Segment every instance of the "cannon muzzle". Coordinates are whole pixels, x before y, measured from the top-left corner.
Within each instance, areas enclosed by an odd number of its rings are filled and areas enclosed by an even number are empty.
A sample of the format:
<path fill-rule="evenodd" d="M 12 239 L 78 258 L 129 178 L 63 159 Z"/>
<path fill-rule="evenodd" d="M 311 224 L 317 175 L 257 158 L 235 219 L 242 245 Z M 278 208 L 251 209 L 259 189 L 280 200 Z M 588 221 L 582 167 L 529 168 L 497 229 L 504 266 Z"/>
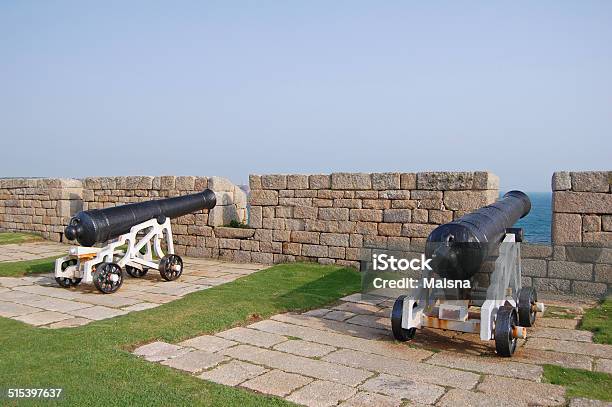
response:
<path fill-rule="evenodd" d="M 443 277 L 451 279 L 469 279 L 480 270 L 485 260 L 504 238 L 507 228 L 511 228 L 519 219 L 527 215 L 531 208 L 529 197 L 521 191 L 510 191 L 496 202 L 465 215 L 449 223 L 441 225 L 432 231 L 427 240 L 426 247 L 426 256 L 432 258 L 432 263 L 435 271 Z"/>
<path fill-rule="evenodd" d="M 216 198 L 214 192 L 208 188 L 201 192 L 188 195 L 125 205 L 102 209 L 94 209 L 77 213 L 70 221 L 69 225 L 65 229 L 65 237 L 70 240 L 76 240 L 83 246 L 90 246 L 110 240 L 130 231 L 133 226 L 151 219 L 157 219 L 159 223 L 163 223 L 166 218 L 174 218 L 205 209 L 212 209 L 216 204 Z"/>

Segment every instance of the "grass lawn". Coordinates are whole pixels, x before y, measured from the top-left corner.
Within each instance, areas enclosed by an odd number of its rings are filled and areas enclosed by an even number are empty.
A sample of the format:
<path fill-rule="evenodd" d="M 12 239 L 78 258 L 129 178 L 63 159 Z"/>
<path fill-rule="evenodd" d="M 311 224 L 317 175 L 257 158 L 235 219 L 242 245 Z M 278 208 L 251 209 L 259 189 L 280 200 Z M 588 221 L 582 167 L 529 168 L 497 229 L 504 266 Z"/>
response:
<path fill-rule="evenodd" d="M 13 232 L 4 232 L 0 234 L 0 244 L 13 244 L 29 242 L 33 241 L 42 240 L 41 236 L 29 233 Z"/>
<path fill-rule="evenodd" d="M 175 342 L 205 333 L 212 333 L 288 310 L 301 310 L 319 307 L 360 289 L 360 275 L 353 269 L 313 264 L 278 265 L 214 288 L 190 294 L 179 300 L 152 309 L 92 323 L 83 327 L 54 330 L 36 328 L 10 319 L 0 318 L 0 388 L 60 387 L 64 389 L 65 398 L 58 402 L 40 401 L 39 404 L 92 405 L 117 406 L 122 405 L 175 406 L 191 405 L 219 406 L 238 405 L 242 406 L 289 405 L 283 400 L 253 393 L 241 389 L 214 384 L 156 363 L 151 363 L 132 355 L 128 352 L 138 345 L 156 340 Z"/>
<path fill-rule="evenodd" d="M 567 391 L 567 397 L 581 397 L 608 401 L 612 401 L 612 375 L 605 373 L 586 371 L 588 370 L 566 368 L 550 365 L 544 365 L 544 380 L 549 383 L 565 386 Z"/>
<path fill-rule="evenodd" d="M 26 261 L 8 262 L 0 262 L 0 277 L 17 277 L 31 274 L 53 272 L 54 270 L 54 262 L 56 258 L 60 256 L 46 258 Z"/>
<path fill-rule="evenodd" d="M 593 341 L 597 343 L 608 344 L 612 344 L 612 297 L 608 297 L 599 305 L 586 311 L 579 328 L 594 332 Z"/>

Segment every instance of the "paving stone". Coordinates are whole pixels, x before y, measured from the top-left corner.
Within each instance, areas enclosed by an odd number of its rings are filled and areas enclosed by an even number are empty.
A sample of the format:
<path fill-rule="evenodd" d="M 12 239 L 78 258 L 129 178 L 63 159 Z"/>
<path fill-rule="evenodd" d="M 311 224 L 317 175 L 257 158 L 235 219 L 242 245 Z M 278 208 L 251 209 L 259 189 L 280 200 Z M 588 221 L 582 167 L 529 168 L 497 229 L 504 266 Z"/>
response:
<path fill-rule="evenodd" d="M 418 403 L 429 404 L 433 404 L 444 392 L 444 388 L 436 385 L 418 382 L 386 374 L 382 374 L 368 380 L 359 387 L 364 390 L 387 395 L 393 397 L 411 400 Z"/>
<path fill-rule="evenodd" d="M 162 294 L 157 294 L 153 293 L 136 291 L 137 292 L 133 292 L 127 293 L 124 296 L 138 300 L 143 301 L 161 304 L 170 302 L 181 298 L 177 296 L 173 296 Z M 124 294 L 120 291 L 116 293 Z"/>
<path fill-rule="evenodd" d="M 141 311 L 149 309 L 155 308 L 161 305 L 162 304 L 153 303 L 149 303 L 143 302 L 126 307 L 122 308 L 125 311 L 131 312 L 134 311 Z"/>
<path fill-rule="evenodd" d="M 229 330 L 218 333 L 216 335 L 226 339 L 234 340 L 240 342 L 258 346 L 269 347 L 287 340 L 284 336 L 241 327 L 237 327 Z"/>
<path fill-rule="evenodd" d="M 422 349 L 415 349 L 404 345 L 381 341 L 373 341 L 347 335 L 317 330 L 312 328 L 294 325 L 271 320 L 265 320 L 250 325 L 251 328 L 283 335 L 297 337 L 304 340 L 328 345 L 332 346 L 357 350 L 405 360 L 411 360 L 418 361 L 424 359 L 433 353 Z"/>
<path fill-rule="evenodd" d="M 278 370 L 273 370 L 256 377 L 243 383 L 242 386 L 262 393 L 275 395 L 282 397 L 290 393 L 294 390 L 311 382 L 313 379 L 296 374 L 288 373 Z"/>
<path fill-rule="evenodd" d="M 220 351 L 225 355 L 246 361 L 271 367 L 293 373 L 305 375 L 324 380 L 328 380 L 354 386 L 371 376 L 371 373 L 362 370 L 330 363 L 324 361 L 311 359 L 276 351 L 254 347 L 249 345 L 238 345 L 238 346 Z"/>
<path fill-rule="evenodd" d="M 341 384 L 317 380 L 307 385 L 290 395 L 286 400 L 311 407 L 325 407 L 337 405 L 339 401 L 346 400 L 355 394 L 357 390 L 354 388 L 346 386 Z"/>
<path fill-rule="evenodd" d="M 26 297 L 33 297 L 37 296 L 36 294 L 32 294 L 21 291 L 13 290 L 8 289 L 9 291 L 2 293 L 2 295 L 1 300 L 7 302 L 16 302 L 15 300 Z"/>
<path fill-rule="evenodd" d="M 508 399 L 491 395 L 459 389 L 450 389 L 436 404 L 436 406 L 443 407 L 468 406 L 471 407 L 488 407 L 492 406 L 501 407 L 528 407 L 527 402 L 513 398 Z"/>
<path fill-rule="evenodd" d="M 209 352 L 216 352 L 223 349 L 236 345 L 238 342 L 233 341 L 219 337 L 210 335 L 203 335 L 197 337 L 191 338 L 187 340 L 180 342 L 179 345 L 193 348 L 203 350 Z"/>
<path fill-rule="evenodd" d="M 359 293 L 355 293 L 340 299 L 342 301 L 358 303 L 377 305 L 385 301 L 387 298 L 384 297 L 368 295 Z"/>
<path fill-rule="evenodd" d="M 14 290 L 20 291 L 32 294 L 42 295 L 57 298 L 71 300 L 85 296 L 72 290 L 68 290 L 60 287 L 50 287 L 34 285 L 28 285 L 24 286 L 14 287 Z"/>
<path fill-rule="evenodd" d="M 536 326 L 539 327 L 559 328 L 566 329 L 575 329 L 577 326 L 579 321 L 574 319 L 550 318 L 539 318 L 537 321 Z"/>
<path fill-rule="evenodd" d="M 53 311 L 43 311 L 15 317 L 13 319 L 23 322 L 36 326 L 46 325 L 52 323 L 72 318 L 71 315 L 61 313 Z"/>
<path fill-rule="evenodd" d="M 16 302 L 26 305 L 47 310 L 49 311 L 66 312 L 93 306 L 90 304 L 67 300 L 37 295 L 31 295 L 30 297 L 20 298 L 13 300 Z"/>
<path fill-rule="evenodd" d="M 127 314 L 127 311 L 101 306 L 95 306 L 72 311 L 68 312 L 74 316 L 86 318 L 94 320 L 101 320 L 115 317 L 121 315 Z"/>
<path fill-rule="evenodd" d="M 513 361 L 517 362 L 537 364 L 552 364 L 564 367 L 579 369 L 591 370 L 592 362 L 592 358 L 588 356 L 568 353 L 555 352 L 536 349 L 532 349 L 521 347 L 515 353 L 512 358 Z"/>
<path fill-rule="evenodd" d="M 381 329 L 346 323 L 341 321 L 333 322 L 328 320 L 317 318 L 313 318 L 298 314 L 287 313 L 285 314 L 279 314 L 271 317 L 271 319 L 282 322 L 299 325 L 325 331 L 345 334 L 366 339 L 386 339 L 389 337 L 390 333 L 388 329 Z"/>
<path fill-rule="evenodd" d="M 510 361 L 497 357 L 491 357 L 463 355 L 451 352 L 441 352 L 435 354 L 425 362 L 427 363 L 452 368 L 510 377 L 539 381 L 543 371 L 542 367 L 528 364 Z"/>
<path fill-rule="evenodd" d="M 9 277 L 0 277 L 0 286 L 11 288 L 19 286 L 23 286 L 29 284 L 19 278 Z"/>
<path fill-rule="evenodd" d="M 532 329 L 528 336 L 539 338 L 546 338 L 558 340 L 576 341 L 583 342 L 592 342 L 593 333 L 589 331 L 572 329 L 555 328 L 545 327 L 539 327 L 539 326 L 533 329 Z"/>
<path fill-rule="evenodd" d="M 339 321 L 343 321 L 357 315 L 351 312 L 350 312 L 335 310 L 333 310 L 326 314 L 323 318 L 331 320 Z"/>
<path fill-rule="evenodd" d="M 185 348 L 175 345 L 159 341 L 147 344 L 135 349 L 133 352 L 135 355 L 144 357 L 147 360 L 153 362 L 159 362 L 164 360 L 182 355 L 191 351 L 193 349 Z"/>
<path fill-rule="evenodd" d="M 569 407 L 612 407 L 612 403 L 605 401 L 599 400 L 595 400 L 583 398 L 574 398 L 570 400 Z"/>
<path fill-rule="evenodd" d="M 297 355 L 307 357 L 321 357 L 337 349 L 336 348 L 326 345 L 300 340 L 291 340 L 280 343 L 274 346 L 273 349 Z"/>
<path fill-rule="evenodd" d="M 612 359 L 612 345 L 598 344 L 580 342 L 557 340 L 542 338 L 531 338 L 527 340 L 526 345 L 527 348 L 558 351 L 568 353 L 573 353 Z"/>
<path fill-rule="evenodd" d="M 74 318 L 67 319 L 57 322 L 53 323 L 49 325 L 49 328 L 53 329 L 66 328 L 70 328 L 85 325 L 93 321 L 85 318 L 80 318 L 76 317 Z"/>
<path fill-rule="evenodd" d="M 554 406 L 565 404 L 565 391 L 564 387 L 551 384 L 539 383 L 518 379 L 487 375 L 484 379 L 478 386 L 478 390 L 488 395 L 499 397 L 509 400 L 523 401 L 531 405 Z"/>
<path fill-rule="evenodd" d="M 382 317 L 377 315 L 358 315 L 345 321 L 348 323 L 374 328 L 381 329 L 386 329 L 390 328 L 390 318 L 386 317 Z"/>
<path fill-rule="evenodd" d="M 28 306 L 11 302 L 0 301 L 0 317 L 6 317 L 8 318 L 20 316 L 33 313 L 42 311 L 41 309 Z"/>
<path fill-rule="evenodd" d="M 601 372 L 612 374 L 612 360 L 608 359 L 599 359 L 595 361 L 594 371 L 595 370 Z"/>
<path fill-rule="evenodd" d="M 208 371 L 203 372 L 202 374 L 198 376 L 199 378 L 210 381 L 229 386 L 236 386 L 245 381 L 253 378 L 269 371 L 268 370 L 260 366 L 245 362 L 234 360 L 220 365 Z"/>
<path fill-rule="evenodd" d="M 479 381 L 479 375 L 469 372 L 462 371 L 439 366 L 435 366 L 419 362 L 414 362 L 383 356 L 365 353 L 348 349 L 341 349 L 326 356 L 321 359 L 332 363 L 336 363 L 356 368 L 390 374 L 401 377 L 406 379 L 446 386 L 468 389 L 472 389 Z"/>
<path fill-rule="evenodd" d="M 220 355 L 200 350 L 195 350 L 163 361 L 160 363 L 174 368 L 192 373 L 197 373 L 201 371 L 217 365 L 229 359 Z"/>
<path fill-rule="evenodd" d="M 369 304 L 361 303 L 346 302 L 336 306 L 332 308 L 335 310 L 350 312 L 356 314 L 374 314 L 379 312 L 380 310 L 379 306 Z"/>
<path fill-rule="evenodd" d="M 329 310 L 331 309 L 324 308 L 320 308 L 322 309 L 317 309 L 308 311 L 302 314 L 304 315 L 314 317 L 322 317 L 331 311 Z"/>
<path fill-rule="evenodd" d="M 341 403 L 338 407 L 398 407 L 402 404 L 402 400 L 399 398 L 395 398 L 374 393 L 362 391 L 360 391 L 349 399 Z"/>

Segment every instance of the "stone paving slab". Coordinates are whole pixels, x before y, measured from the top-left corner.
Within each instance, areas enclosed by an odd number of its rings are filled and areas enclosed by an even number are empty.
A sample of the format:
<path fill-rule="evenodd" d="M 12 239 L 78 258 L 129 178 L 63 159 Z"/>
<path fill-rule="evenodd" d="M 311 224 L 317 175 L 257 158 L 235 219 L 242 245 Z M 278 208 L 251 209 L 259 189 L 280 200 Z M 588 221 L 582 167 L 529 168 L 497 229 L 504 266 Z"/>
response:
<path fill-rule="evenodd" d="M 229 359 L 220 355 L 200 350 L 194 350 L 172 358 L 166 359 L 160 363 L 177 369 L 186 371 L 190 373 L 197 373 L 217 365 Z"/>
<path fill-rule="evenodd" d="M 216 352 L 238 344 L 238 342 L 222 338 L 222 337 L 207 335 L 204 335 L 192 338 L 179 343 L 180 346 L 190 347 L 210 352 Z"/>
<path fill-rule="evenodd" d="M 518 362 L 536 364 L 551 364 L 566 367 L 580 369 L 591 370 L 592 366 L 593 358 L 588 356 L 576 354 L 550 351 L 522 347 L 516 351 L 512 358 L 513 361 Z"/>
<path fill-rule="evenodd" d="M 518 378 L 536 381 L 540 381 L 544 369 L 540 366 L 516 362 L 494 356 L 495 357 L 474 356 L 464 355 L 446 351 L 435 354 L 425 361 L 426 363 L 446 367 L 502 376 Z"/>
<path fill-rule="evenodd" d="M 514 379 L 491 375 L 485 377 L 483 381 L 478 385 L 478 390 L 486 394 L 511 400 L 518 400 L 532 405 L 549 406 L 565 405 L 565 389 L 561 386 L 518 379 Z"/>
<path fill-rule="evenodd" d="M 389 333 L 387 329 L 367 327 L 367 326 L 352 324 L 346 322 L 336 321 L 331 322 L 325 319 L 316 318 L 290 313 L 274 315 L 271 319 L 282 322 L 299 325 L 325 331 L 347 334 L 365 339 L 384 339 L 388 337 Z"/>
<path fill-rule="evenodd" d="M 603 358 L 612 359 L 612 345 L 599 344 L 550 339 L 540 338 L 532 338 L 527 341 L 526 347 L 535 349 L 559 351 L 560 352 L 580 354 L 599 357 Z"/>
<path fill-rule="evenodd" d="M 337 405 L 339 401 L 345 400 L 356 394 L 356 389 L 342 384 L 318 380 L 309 384 L 287 397 L 287 400 L 311 407 L 325 407 Z"/>
<path fill-rule="evenodd" d="M 219 336 L 226 339 L 262 347 L 270 347 L 288 339 L 284 336 L 242 327 L 238 327 L 216 334 Z"/>
<path fill-rule="evenodd" d="M 296 374 L 284 372 L 280 370 L 275 369 L 245 382 L 240 386 L 263 393 L 281 397 L 286 396 L 296 389 L 301 387 L 313 381 L 313 379 Z"/>
<path fill-rule="evenodd" d="M 402 400 L 399 398 L 395 398 L 374 393 L 362 391 L 360 391 L 349 399 L 339 404 L 339 407 L 398 407 L 402 404 Z"/>
<path fill-rule="evenodd" d="M 267 369 L 257 365 L 241 361 L 232 360 L 232 361 L 220 365 L 212 369 L 201 374 L 199 378 L 225 385 L 232 386 L 236 386 L 246 381 L 269 371 Z"/>
<path fill-rule="evenodd" d="M 574 319 L 550 318 L 539 318 L 536 323 L 536 327 L 562 328 L 563 329 L 576 329 L 580 320 Z"/>
<path fill-rule="evenodd" d="M 305 357 L 322 357 L 337 349 L 331 346 L 300 340 L 289 340 L 273 346 L 273 349 Z"/>
<path fill-rule="evenodd" d="M 597 359 L 595 362 L 594 370 L 605 373 L 612 374 L 612 360 L 608 359 Z"/>
<path fill-rule="evenodd" d="M 522 400 L 518 400 L 514 398 L 509 399 L 493 395 L 489 395 L 479 392 L 468 391 L 459 389 L 450 389 L 436 404 L 436 406 L 443 407 L 469 406 L 472 407 L 489 407 L 493 406 L 500 407 L 528 407 L 528 403 Z"/>
<path fill-rule="evenodd" d="M 116 317 L 131 312 L 144 311 L 181 298 L 191 293 L 207 289 L 213 286 L 229 282 L 267 267 L 260 264 L 243 264 L 184 257 L 185 270 L 183 275 L 179 280 L 170 282 L 164 281 L 156 270 L 152 270 L 142 278 L 133 278 L 125 274 L 123 286 L 115 293 L 108 295 L 98 292 L 93 285 L 84 284 L 68 289 L 60 287 L 56 283 L 52 272 L 20 277 L 0 277 L 0 317 L 8 317 L 47 328 L 66 328 L 79 326 L 98 320 Z M 0 245 L 0 259 L 22 260 L 25 252 L 27 259 L 37 259 L 66 253 L 70 246 L 42 241 L 15 245 Z M 68 314 L 65 320 L 54 321 L 52 316 L 57 314 L 39 314 L 42 312 L 52 312 Z M 50 321 L 41 326 L 40 321 Z"/>
<path fill-rule="evenodd" d="M 373 374 L 363 370 L 327 362 L 320 360 L 311 359 L 276 351 L 256 347 L 249 345 L 240 345 L 221 351 L 225 355 L 241 360 L 270 367 L 288 372 L 300 374 L 323 380 L 333 381 L 351 386 L 355 386 Z"/>
<path fill-rule="evenodd" d="M 157 341 L 159 342 L 153 342 L 139 347 L 134 350 L 133 353 L 138 356 L 144 357 L 146 360 L 154 362 L 160 362 L 173 357 L 176 357 L 191 351 L 192 349 L 179 346 Z"/>
<path fill-rule="evenodd" d="M 329 362 L 376 372 L 389 374 L 411 380 L 458 388 L 471 389 L 478 383 L 480 376 L 474 373 L 416 362 L 378 355 L 370 354 L 348 349 L 341 349 L 322 358 L 322 360 Z"/>
<path fill-rule="evenodd" d="M 42 311 L 40 312 L 32 313 L 15 317 L 14 319 L 36 326 L 48 325 L 49 324 L 72 318 L 71 315 L 61 313 L 53 311 Z"/>
<path fill-rule="evenodd" d="M 445 393 L 445 389 L 440 386 L 410 380 L 386 374 L 382 374 L 368 380 L 359 387 L 364 390 L 376 393 L 381 393 L 388 396 L 410 400 L 414 402 L 426 404 L 432 404 Z"/>
<path fill-rule="evenodd" d="M 594 400 L 583 398 L 572 398 L 569 404 L 569 407 L 612 407 L 612 403 L 610 402 L 598 400 Z"/>
<path fill-rule="evenodd" d="M 538 326 L 531 330 L 531 337 L 540 338 L 546 338 L 559 340 L 563 340 L 585 342 L 592 342 L 593 334 L 592 332 L 583 330 L 567 329 L 561 328 L 543 327 Z"/>

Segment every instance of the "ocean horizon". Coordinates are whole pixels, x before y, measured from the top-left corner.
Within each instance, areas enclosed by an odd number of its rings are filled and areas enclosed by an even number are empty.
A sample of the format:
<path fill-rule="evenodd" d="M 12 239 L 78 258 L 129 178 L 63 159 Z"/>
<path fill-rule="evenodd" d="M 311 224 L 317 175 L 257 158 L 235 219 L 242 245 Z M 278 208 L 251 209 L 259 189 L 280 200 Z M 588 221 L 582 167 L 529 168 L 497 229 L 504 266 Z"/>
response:
<path fill-rule="evenodd" d="M 527 216 L 519 220 L 514 226 L 523 228 L 524 232 L 524 241 L 530 243 L 547 244 L 551 243 L 552 202 L 552 192 L 525 192 L 529 197 L 531 201 L 531 211 Z"/>

